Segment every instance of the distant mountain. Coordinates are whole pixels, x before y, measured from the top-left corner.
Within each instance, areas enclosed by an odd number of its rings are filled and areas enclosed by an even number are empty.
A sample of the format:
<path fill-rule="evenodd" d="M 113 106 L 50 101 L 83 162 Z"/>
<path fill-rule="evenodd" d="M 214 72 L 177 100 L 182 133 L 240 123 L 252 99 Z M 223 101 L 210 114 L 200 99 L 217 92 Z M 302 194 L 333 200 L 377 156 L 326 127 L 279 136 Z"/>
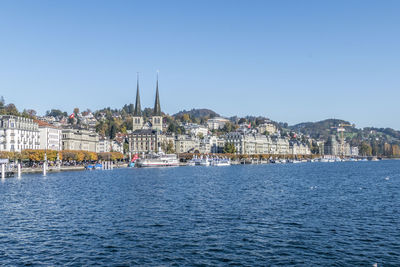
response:
<path fill-rule="evenodd" d="M 289 127 L 292 131 L 300 132 L 313 138 L 326 140 L 331 134 L 336 134 L 338 130 L 334 127 L 338 127 L 341 124 L 351 125 L 351 123 L 347 121 L 336 119 L 328 119 L 323 121 L 315 122 L 310 122 L 300 123 Z M 351 127 L 346 127 L 346 132 L 358 132 L 357 128 Z"/>
<path fill-rule="evenodd" d="M 184 110 L 177 113 L 172 116 L 176 117 L 180 117 L 184 115 L 184 114 L 188 114 L 191 118 L 198 118 L 209 117 L 211 118 L 220 116 L 219 114 L 209 109 L 193 109 L 189 111 Z"/>

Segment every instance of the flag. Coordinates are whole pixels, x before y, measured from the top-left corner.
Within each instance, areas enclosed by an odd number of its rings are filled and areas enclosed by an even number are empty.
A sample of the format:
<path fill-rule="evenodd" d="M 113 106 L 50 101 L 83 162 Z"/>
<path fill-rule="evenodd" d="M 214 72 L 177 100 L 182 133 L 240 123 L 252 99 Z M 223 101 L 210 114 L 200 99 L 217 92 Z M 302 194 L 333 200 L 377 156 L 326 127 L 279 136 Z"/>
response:
<path fill-rule="evenodd" d="M 73 119 L 75 116 L 75 114 L 73 113 L 68 117 L 71 119 Z"/>
<path fill-rule="evenodd" d="M 138 154 L 135 154 L 132 158 L 131 162 L 135 162 L 139 157 L 138 158 Z"/>
<path fill-rule="evenodd" d="M 250 130 L 251 126 L 251 123 L 249 123 L 248 127 Z"/>

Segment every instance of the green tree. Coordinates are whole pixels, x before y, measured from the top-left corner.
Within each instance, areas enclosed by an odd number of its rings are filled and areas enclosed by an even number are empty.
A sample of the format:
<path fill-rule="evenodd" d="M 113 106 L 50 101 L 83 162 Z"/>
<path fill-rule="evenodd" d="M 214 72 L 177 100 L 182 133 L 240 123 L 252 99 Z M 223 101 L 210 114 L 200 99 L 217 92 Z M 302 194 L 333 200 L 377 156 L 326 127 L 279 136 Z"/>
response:
<path fill-rule="evenodd" d="M 57 109 L 51 109 L 51 111 L 47 111 L 46 114 L 46 116 L 57 117 L 61 117 L 65 116 L 66 118 L 67 114 L 66 112 L 62 112 L 61 110 Z"/>
<path fill-rule="evenodd" d="M 5 100 L 3 96 L 1 96 L 0 99 L 0 109 L 3 109 L 5 105 Z"/>
<path fill-rule="evenodd" d="M 115 123 L 112 123 L 110 129 L 109 135 L 110 139 L 114 139 L 116 135 L 117 131 L 117 127 Z"/>
<path fill-rule="evenodd" d="M 225 143 L 223 150 L 224 153 L 229 153 L 231 154 L 236 153 L 236 149 L 233 143 L 227 143 L 229 142 Z"/>
<path fill-rule="evenodd" d="M 182 119 L 182 121 L 187 122 L 191 122 L 189 114 L 183 114 Z"/>
<path fill-rule="evenodd" d="M 363 156 L 371 156 L 372 154 L 372 149 L 369 143 L 368 143 L 364 141 L 365 142 L 362 142 L 360 147 L 359 150 L 360 154 Z"/>
<path fill-rule="evenodd" d="M 11 103 L 5 106 L 5 112 L 7 115 L 11 115 L 18 116 L 20 115 L 15 105 Z"/>
<path fill-rule="evenodd" d="M 246 123 L 248 121 L 244 118 L 240 118 L 238 122 L 238 124 Z"/>

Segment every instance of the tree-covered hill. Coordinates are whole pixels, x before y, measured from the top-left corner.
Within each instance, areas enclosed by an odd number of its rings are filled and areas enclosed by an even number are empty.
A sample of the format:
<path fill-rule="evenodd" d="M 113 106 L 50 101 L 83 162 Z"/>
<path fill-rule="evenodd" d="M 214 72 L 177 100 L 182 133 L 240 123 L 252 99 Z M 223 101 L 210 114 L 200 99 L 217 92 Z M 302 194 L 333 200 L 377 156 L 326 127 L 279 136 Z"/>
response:
<path fill-rule="evenodd" d="M 289 129 L 296 132 L 300 132 L 313 138 L 327 140 L 330 135 L 337 133 L 337 128 L 341 125 L 352 125 L 351 127 L 346 126 L 346 133 L 357 133 L 358 131 L 350 122 L 344 120 L 336 119 L 328 119 L 323 121 L 313 122 L 306 122 L 297 124 L 289 127 Z"/>
<path fill-rule="evenodd" d="M 184 114 L 188 114 L 191 118 L 201 118 L 206 117 L 211 118 L 220 116 L 220 115 L 212 110 L 208 109 L 193 109 L 189 111 L 184 110 L 177 113 L 172 116 L 176 117 L 180 117 L 184 115 Z"/>

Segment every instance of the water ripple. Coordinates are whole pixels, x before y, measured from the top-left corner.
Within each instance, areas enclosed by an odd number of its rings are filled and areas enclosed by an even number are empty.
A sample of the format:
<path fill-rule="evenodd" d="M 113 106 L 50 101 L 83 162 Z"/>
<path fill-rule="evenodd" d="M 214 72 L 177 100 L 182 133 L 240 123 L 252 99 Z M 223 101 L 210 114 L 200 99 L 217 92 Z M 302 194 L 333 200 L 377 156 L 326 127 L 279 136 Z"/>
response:
<path fill-rule="evenodd" d="M 96 171 L 86 172 L 54 173 L 44 178 L 39 175 L 25 175 L 20 179 L 6 179 L 0 186 L 0 243 L 0 263 L 6 266 L 33 265 L 57 265 L 74 266 L 89 265 L 112 266 L 270 266 L 286 266 L 290 265 L 307 266 L 372 266 L 375 262 L 380 266 L 396 266 L 400 261 L 400 161 L 383 161 L 378 162 L 247 166 L 233 166 L 229 168 L 197 167 L 188 167 L 165 169 L 124 169 L 107 172 Z"/>

